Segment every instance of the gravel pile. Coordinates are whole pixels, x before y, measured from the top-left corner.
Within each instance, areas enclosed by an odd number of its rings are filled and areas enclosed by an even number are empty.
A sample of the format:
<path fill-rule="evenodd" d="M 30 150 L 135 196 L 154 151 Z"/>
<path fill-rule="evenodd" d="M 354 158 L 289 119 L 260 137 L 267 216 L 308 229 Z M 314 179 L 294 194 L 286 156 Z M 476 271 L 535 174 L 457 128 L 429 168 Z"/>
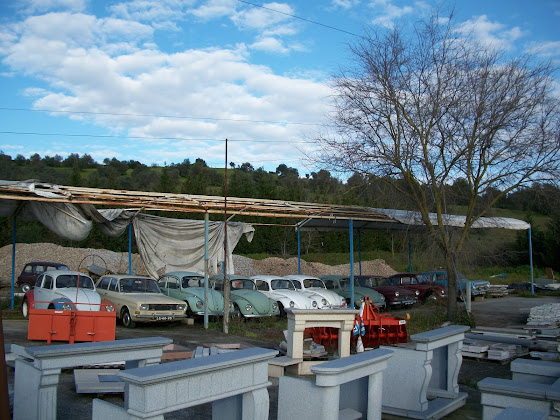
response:
<path fill-rule="evenodd" d="M 16 244 L 15 275 L 19 275 L 27 262 L 36 261 L 46 261 L 59 262 L 65 264 L 72 270 L 77 270 L 93 265 L 99 266 L 115 273 L 128 273 L 128 252 L 117 252 L 101 249 L 63 247 L 48 243 L 37 243 L 35 244 Z M 242 256 L 234 255 L 234 266 L 237 274 L 249 276 L 260 274 L 271 274 L 281 276 L 298 273 L 298 260 L 294 257 L 287 259 L 272 257 L 261 260 L 254 260 Z M 349 264 L 331 266 L 314 262 L 309 263 L 301 260 L 301 272 L 308 275 L 317 276 L 333 274 L 348 274 L 350 270 Z M 12 246 L 8 245 L 0 248 L 0 282 L 9 284 L 11 280 L 12 254 Z M 384 260 L 378 259 L 371 261 L 362 261 L 362 273 L 373 275 L 387 276 L 396 273 Z M 146 270 L 138 254 L 132 254 L 132 269 L 136 274 L 145 275 Z M 358 273 L 358 263 L 354 265 L 355 273 Z"/>

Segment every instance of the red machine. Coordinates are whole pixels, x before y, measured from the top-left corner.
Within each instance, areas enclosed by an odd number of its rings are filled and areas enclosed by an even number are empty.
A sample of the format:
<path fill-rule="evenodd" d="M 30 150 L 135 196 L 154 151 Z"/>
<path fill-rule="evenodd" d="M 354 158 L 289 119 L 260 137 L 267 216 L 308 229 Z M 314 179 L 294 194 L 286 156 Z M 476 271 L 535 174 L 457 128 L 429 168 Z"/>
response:
<path fill-rule="evenodd" d="M 365 347 L 377 348 L 381 345 L 387 345 L 407 342 L 408 338 L 405 319 L 393 316 L 388 313 L 381 313 L 378 307 L 366 295 L 363 307 L 362 316 L 356 315 L 355 326 L 354 328 L 355 332 L 352 337 L 352 341 L 355 345 L 359 334 L 361 337 L 364 348 Z M 338 329 L 330 327 L 315 327 L 306 329 L 305 333 L 313 338 L 314 342 L 322 345 L 326 348 L 338 346 Z"/>

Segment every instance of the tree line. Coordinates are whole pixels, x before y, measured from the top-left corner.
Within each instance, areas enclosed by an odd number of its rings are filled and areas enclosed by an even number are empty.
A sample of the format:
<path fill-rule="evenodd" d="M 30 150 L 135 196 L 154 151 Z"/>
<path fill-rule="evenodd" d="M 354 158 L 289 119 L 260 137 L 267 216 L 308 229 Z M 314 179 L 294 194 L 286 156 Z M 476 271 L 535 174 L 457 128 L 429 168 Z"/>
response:
<path fill-rule="evenodd" d="M 99 164 L 88 154 L 72 153 L 66 157 L 33 155 L 27 158 L 19 154 L 14 158 L 0 151 L 0 180 L 21 180 L 34 179 L 49 183 L 86 187 L 206 195 L 224 195 L 224 168 L 210 168 L 200 157 L 193 162 L 188 159 L 162 166 L 144 164 L 137 161 L 106 158 Z M 301 175 L 297 169 L 282 163 L 273 171 L 257 168 L 248 162 L 237 164 L 229 162 L 227 196 L 351 205 L 383 208 L 414 209 L 408 199 L 380 178 L 355 173 L 344 181 L 324 169 Z M 552 183 L 534 183 L 532 187 L 515 190 L 498 201 L 497 208 L 523 212 L 527 221 L 536 215 L 548 216 L 549 221 L 544 228 L 533 228 L 534 264 L 560 269 L 560 189 Z M 244 254 L 266 254 L 287 257 L 297 254 L 297 239 L 293 228 L 282 226 L 294 222 L 279 219 L 265 222 L 280 225 L 258 228 L 253 242 L 240 241 L 235 253 Z M 129 238 L 110 238 L 94 230 L 87 239 L 79 243 L 69 243 L 33 222 L 18 221 L 17 242 L 50 242 L 63 245 L 127 251 Z M 472 254 L 469 263 L 480 264 L 520 265 L 528 263 L 528 241 L 526 233 L 519 233 L 514 241 L 496 247 L 492 251 L 467 249 Z M 430 249 L 430 241 L 424 235 L 382 232 L 369 232 L 361 235 L 360 246 L 363 251 L 406 251 L 409 237 L 415 249 Z M 302 233 L 301 253 L 343 253 L 348 251 L 348 233 Z M 466 180 L 460 178 L 446 187 L 448 213 L 461 214 L 463 206 L 468 202 Z M 0 246 L 10 244 L 12 239 L 12 221 L 3 217 L 0 221 Z M 200 215 L 169 213 L 168 217 L 198 218 Z M 490 200 L 499 191 L 489 191 L 482 201 Z M 472 231 L 472 237 L 483 236 L 491 233 Z M 239 217 L 235 220 L 251 222 L 256 220 Z"/>

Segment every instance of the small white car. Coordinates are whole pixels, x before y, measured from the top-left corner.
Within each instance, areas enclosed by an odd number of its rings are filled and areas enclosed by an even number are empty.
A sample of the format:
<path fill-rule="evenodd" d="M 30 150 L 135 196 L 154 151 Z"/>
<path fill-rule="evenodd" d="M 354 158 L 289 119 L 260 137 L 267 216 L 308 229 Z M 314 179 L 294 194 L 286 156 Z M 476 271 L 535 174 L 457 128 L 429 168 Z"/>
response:
<path fill-rule="evenodd" d="M 173 321 L 186 318 L 187 302 L 164 295 L 159 288 L 156 280 L 148 277 L 122 274 L 108 274 L 99 278 L 97 282 L 97 290 L 99 294 L 112 302 L 116 306 L 117 318 L 121 319 L 124 326 L 128 328 L 134 328 L 137 322 L 160 322 Z"/>
<path fill-rule="evenodd" d="M 322 280 L 316 277 L 304 275 L 288 275 L 283 278 L 289 279 L 294 285 L 297 290 L 302 292 L 313 299 L 316 300 L 320 309 L 346 308 L 346 300 L 341 296 L 333 291 L 327 289 Z"/>
<path fill-rule="evenodd" d="M 28 291 L 25 295 L 22 302 L 22 315 L 26 318 L 29 314 L 29 308 L 40 309 L 72 310 L 83 311 L 114 311 L 114 306 L 108 302 L 102 302 L 102 298 L 96 290 L 93 280 L 87 275 L 78 271 L 62 270 L 49 270 L 40 275 L 35 283 L 35 287 Z"/>
<path fill-rule="evenodd" d="M 290 280 L 278 276 L 266 275 L 257 275 L 251 277 L 254 281 L 258 290 L 270 298 L 278 302 L 278 307 L 280 312 L 280 316 L 286 316 L 284 308 L 309 309 L 317 309 L 318 307 L 317 301 L 312 299 L 301 292 L 296 290 L 295 287 Z"/>

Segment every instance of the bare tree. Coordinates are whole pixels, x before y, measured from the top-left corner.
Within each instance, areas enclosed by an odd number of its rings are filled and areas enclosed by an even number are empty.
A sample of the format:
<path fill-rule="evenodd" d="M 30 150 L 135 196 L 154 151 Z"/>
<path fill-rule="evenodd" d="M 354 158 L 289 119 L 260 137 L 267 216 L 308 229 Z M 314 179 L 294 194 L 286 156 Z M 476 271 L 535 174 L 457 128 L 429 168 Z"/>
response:
<path fill-rule="evenodd" d="M 559 145 L 559 103 L 553 92 L 553 67 L 548 63 L 539 63 L 530 55 L 509 59 L 489 48 L 475 43 L 454 24 L 452 16 L 444 20 L 435 12 L 431 17 L 409 27 L 404 26 L 382 32 L 371 31 L 350 47 L 353 61 L 333 79 L 334 97 L 333 131 L 318 136 L 319 153 L 316 159 L 333 170 L 370 175 L 388 182 L 410 200 L 420 213 L 429 233 L 443 254 L 449 275 L 449 320 L 457 314 L 456 294 L 456 271 L 457 257 L 474 222 L 485 214 L 504 195 L 521 186 L 543 179 L 558 179 L 560 158 Z M 460 178 L 467 181 L 466 215 L 464 228 L 459 229 L 452 241 L 444 219 L 446 204 L 445 190 Z M 437 213 L 437 223 L 430 222 L 429 212 Z M 491 192 L 491 200 L 481 200 Z"/>

